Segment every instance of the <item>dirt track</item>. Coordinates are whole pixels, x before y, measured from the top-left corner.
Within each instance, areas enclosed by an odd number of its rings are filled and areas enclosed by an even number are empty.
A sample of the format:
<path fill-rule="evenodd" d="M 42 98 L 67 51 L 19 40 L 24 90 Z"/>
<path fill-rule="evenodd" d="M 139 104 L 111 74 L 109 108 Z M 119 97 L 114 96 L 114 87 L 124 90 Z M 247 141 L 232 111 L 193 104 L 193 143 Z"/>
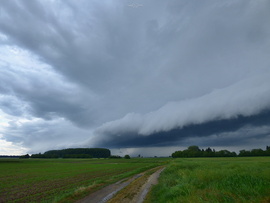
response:
<path fill-rule="evenodd" d="M 154 185 L 158 183 L 158 178 L 160 174 L 164 168 L 159 167 L 159 168 L 152 169 L 143 173 L 138 174 L 127 180 L 122 180 L 116 183 L 110 185 L 102 189 L 91 194 L 85 198 L 81 200 L 77 201 L 77 203 L 102 203 L 106 202 L 111 203 L 126 203 L 124 202 L 142 203 L 145 198 L 152 185 Z"/>
<path fill-rule="evenodd" d="M 156 185 L 158 183 L 158 179 L 160 174 L 164 169 L 165 168 L 161 168 L 148 177 L 147 181 L 142 185 L 138 193 L 129 201 L 127 202 L 137 203 L 142 203 L 146 197 L 146 196 L 150 190 L 152 186 L 152 185 Z M 116 201 L 119 202 L 125 202 L 127 201 Z"/>

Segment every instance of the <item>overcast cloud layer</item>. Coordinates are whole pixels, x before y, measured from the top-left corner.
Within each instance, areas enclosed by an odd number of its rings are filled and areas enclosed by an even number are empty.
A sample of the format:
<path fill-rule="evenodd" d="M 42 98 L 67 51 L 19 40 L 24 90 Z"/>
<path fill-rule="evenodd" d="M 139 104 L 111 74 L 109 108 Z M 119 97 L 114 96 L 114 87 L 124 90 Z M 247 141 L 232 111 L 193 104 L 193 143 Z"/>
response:
<path fill-rule="evenodd" d="M 270 16 L 270 0 L 169 0 L 110 0 L 23 1 L 0 1 L 0 154 L 36 153 L 51 149 L 71 147 L 108 147 L 112 149 L 122 148 L 126 153 L 136 154 L 144 149 L 146 155 L 151 155 L 150 150 L 163 147 L 159 155 L 170 155 L 176 147 L 186 147 L 192 144 L 215 147 L 256 148 L 270 144 Z"/>

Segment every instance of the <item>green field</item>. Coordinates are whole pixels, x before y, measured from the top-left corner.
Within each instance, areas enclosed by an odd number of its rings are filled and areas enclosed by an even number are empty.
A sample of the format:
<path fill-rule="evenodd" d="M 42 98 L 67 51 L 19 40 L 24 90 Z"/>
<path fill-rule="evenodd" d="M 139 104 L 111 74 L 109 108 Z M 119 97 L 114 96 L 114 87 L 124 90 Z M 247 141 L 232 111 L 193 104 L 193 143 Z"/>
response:
<path fill-rule="evenodd" d="M 242 158 L 237 157 L 233 158 L 184 158 L 174 159 L 167 167 L 165 171 L 161 174 L 158 185 L 154 187 L 151 193 L 151 197 L 148 202 L 162 203 L 197 202 L 225 202 L 230 203 L 239 202 L 270 202 L 270 157 L 258 157 Z"/>
<path fill-rule="evenodd" d="M 166 169 L 162 172 L 159 180 L 159 184 L 153 187 L 147 202 L 161 203 L 196 202 L 270 202 L 270 157 L 235 157 L 233 158 L 153 158 L 119 159 L 0 159 L 0 202 L 72 202 L 83 197 L 92 192 L 112 183 L 135 174 L 160 165 L 166 165 Z"/>
<path fill-rule="evenodd" d="M 74 202 L 74 200 L 82 197 L 109 184 L 143 171 L 164 164 L 165 159 L 28 159 L 0 159 L 0 202 Z"/>

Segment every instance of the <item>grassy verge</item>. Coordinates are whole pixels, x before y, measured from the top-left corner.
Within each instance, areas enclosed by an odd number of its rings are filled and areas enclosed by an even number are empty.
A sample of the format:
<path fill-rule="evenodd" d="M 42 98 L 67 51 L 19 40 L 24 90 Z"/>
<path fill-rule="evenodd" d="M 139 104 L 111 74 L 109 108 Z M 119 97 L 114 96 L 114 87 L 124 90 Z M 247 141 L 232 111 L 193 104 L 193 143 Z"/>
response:
<path fill-rule="evenodd" d="M 147 202 L 163 203 L 194 202 L 226 202 L 230 203 L 237 202 L 270 202 L 270 157 L 254 157 L 250 158 L 206 158 L 174 159 L 162 173 L 159 180 L 159 184 L 153 187 L 150 197 Z"/>
<path fill-rule="evenodd" d="M 27 160 L 17 159 L 0 159 L 0 202 L 72 202 L 77 199 L 81 198 L 89 193 L 99 189 L 109 184 L 143 171 L 164 164 L 165 159 L 31 159 Z"/>

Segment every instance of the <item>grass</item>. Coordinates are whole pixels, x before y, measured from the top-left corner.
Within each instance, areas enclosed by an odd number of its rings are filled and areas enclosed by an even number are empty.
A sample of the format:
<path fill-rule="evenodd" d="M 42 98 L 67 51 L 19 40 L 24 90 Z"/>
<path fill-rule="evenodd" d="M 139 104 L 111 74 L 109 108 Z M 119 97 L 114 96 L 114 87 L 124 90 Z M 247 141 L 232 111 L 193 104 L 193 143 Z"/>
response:
<path fill-rule="evenodd" d="M 163 203 L 194 202 L 226 202 L 230 203 L 237 202 L 270 202 L 270 157 L 263 157 L 241 158 L 238 157 L 234 158 L 186 158 L 174 159 L 162 173 L 160 177 L 158 185 L 154 186 L 150 196 L 147 202 Z"/>
<path fill-rule="evenodd" d="M 73 202 L 107 185 L 136 174 L 161 165 L 168 165 L 161 174 L 158 185 L 154 186 L 150 194 L 147 199 L 147 202 L 163 203 L 194 202 L 226 202 L 230 203 L 239 202 L 270 202 L 270 157 L 256 157 L 244 158 L 236 157 L 234 158 L 190 158 L 168 159 L 155 158 L 131 159 L 31 159 L 27 160 L 19 159 L 0 159 L 0 202 Z"/>
<path fill-rule="evenodd" d="M 164 164 L 165 159 L 31 159 L 27 160 L 19 159 L 0 159 L 0 202 L 74 202 L 74 200 L 79 199 L 86 195 L 107 185 L 140 172 L 145 171 L 151 168 Z"/>

